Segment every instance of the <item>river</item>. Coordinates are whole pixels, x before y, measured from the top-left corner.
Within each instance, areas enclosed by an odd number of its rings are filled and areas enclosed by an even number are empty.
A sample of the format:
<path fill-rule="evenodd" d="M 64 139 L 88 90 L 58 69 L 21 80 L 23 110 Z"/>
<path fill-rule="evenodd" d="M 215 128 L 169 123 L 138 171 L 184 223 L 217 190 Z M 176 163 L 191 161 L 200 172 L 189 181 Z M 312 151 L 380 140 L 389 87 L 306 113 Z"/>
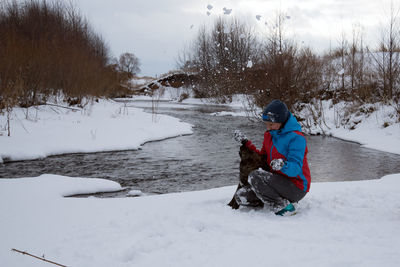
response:
<path fill-rule="evenodd" d="M 48 157 L 44 159 L 6 163 L 0 166 L 0 177 L 12 178 L 37 176 L 44 173 L 58 174 L 75 177 L 92 177 L 108 179 L 119 182 L 126 190 L 120 193 L 102 194 L 101 196 L 117 197 L 125 196 L 127 191 L 133 189 L 152 194 L 200 190 L 236 184 L 238 180 L 239 146 L 232 138 L 235 129 L 240 129 L 257 147 L 261 148 L 265 125 L 260 122 L 253 122 L 243 117 L 209 115 L 219 111 L 230 111 L 230 107 L 213 105 L 189 105 L 164 103 L 160 102 L 156 112 L 176 117 L 193 125 L 193 134 L 145 144 L 140 150 L 136 150 L 80 154 L 70 154 Z M 313 182 L 344 181 L 376 179 L 391 173 L 400 173 L 400 155 L 387 153 L 362 147 L 358 144 L 324 136 L 306 136 L 309 151 L 308 158 Z M 147 101 L 135 101 L 126 103 L 131 106 L 147 108 L 151 113 L 151 104 Z"/>

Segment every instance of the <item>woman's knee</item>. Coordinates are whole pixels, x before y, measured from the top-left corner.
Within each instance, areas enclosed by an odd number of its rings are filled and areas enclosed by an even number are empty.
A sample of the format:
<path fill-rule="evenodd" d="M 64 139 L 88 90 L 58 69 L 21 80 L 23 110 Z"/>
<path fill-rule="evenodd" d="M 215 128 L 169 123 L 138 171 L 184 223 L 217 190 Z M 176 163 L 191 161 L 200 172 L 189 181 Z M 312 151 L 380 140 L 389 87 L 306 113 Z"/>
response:
<path fill-rule="evenodd" d="M 257 184 L 259 182 L 263 181 L 264 183 L 268 181 L 269 177 L 271 177 L 272 173 L 266 171 L 260 168 L 250 172 L 250 173 L 248 177 L 248 183 L 253 186 Z"/>

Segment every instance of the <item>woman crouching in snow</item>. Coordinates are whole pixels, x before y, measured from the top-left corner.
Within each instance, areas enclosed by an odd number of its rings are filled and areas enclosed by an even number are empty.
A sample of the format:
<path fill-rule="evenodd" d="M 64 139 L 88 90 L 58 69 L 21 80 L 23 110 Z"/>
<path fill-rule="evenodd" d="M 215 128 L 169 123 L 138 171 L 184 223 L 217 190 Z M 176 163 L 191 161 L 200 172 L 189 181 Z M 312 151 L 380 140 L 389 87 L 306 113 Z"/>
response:
<path fill-rule="evenodd" d="M 305 137 L 301 131 L 301 127 L 297 120 L 289 111 L 286 105 L 282 102 L 278 100 L 274 100 L 265 107 L 262 117 L 267 129 L 264 135 L 264 139 L 262 149 L 258 150 L 244 134 L 237 130 L 235 132 L 235 140 L 247 147 L 247 148 L 261 156 L 263 165 L 263 169 L 258 169 L 251 172 L 248 177 L 248 184 L 240 187 L 236 192 L 234 197 L 238 205 L 249 206 L 263 206 L 264 203 L 270 205 L 275 209 L 277 215 L 288 214 L 295 211 L 294 203 L 296 203 L 304 197 L 310 188 L 311 178 L 307 158 L 308 151 Z"/>

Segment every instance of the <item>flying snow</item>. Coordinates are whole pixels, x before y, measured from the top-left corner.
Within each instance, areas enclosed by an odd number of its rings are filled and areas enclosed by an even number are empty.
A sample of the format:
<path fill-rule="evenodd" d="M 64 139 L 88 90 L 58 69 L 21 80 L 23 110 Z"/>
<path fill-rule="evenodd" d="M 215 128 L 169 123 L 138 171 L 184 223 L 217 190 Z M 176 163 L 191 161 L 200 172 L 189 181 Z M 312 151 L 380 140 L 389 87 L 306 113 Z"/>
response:
<path fill-rule="evenodd" d="M 253 63 L 250 59 L 247 63 L 247 68 L 252 68 L 253 64 Z"/>
<path fill-rule="evenodd" d="M 232 9 L 229 9 L 225 7 L 223 9 L 225 15 L 229 15 L 232 11 Z"/>

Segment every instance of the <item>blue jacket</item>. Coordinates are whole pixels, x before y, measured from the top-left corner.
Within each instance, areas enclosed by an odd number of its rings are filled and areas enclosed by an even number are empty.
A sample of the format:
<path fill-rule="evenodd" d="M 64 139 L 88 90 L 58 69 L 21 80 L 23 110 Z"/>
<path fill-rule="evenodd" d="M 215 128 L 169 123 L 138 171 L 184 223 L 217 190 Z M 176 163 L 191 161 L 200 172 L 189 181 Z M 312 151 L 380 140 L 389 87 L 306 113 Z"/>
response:
<path fill-rule="evenodd" d="M 285 162 L 285 164 L 280 171 L 273 171 L 287 177 L 299 188 L 304 191 L 308 192 L 310 188 L 311 178 L 307 157 L 308 150 L 305 137 L 301 131 L 302 130 L 300 125 L 294 116 L 290 112 L 288 121 L 284 125 L 284 127 L 278 130 L 265 131 L 263 145 L 261 151 L 257 150 L 255 146 L 250 141 L 245 144 L 250 149 L 262 155 L 267 159 L 267 163 L 269 167 L 272 160 L 282 158 Z"/>

